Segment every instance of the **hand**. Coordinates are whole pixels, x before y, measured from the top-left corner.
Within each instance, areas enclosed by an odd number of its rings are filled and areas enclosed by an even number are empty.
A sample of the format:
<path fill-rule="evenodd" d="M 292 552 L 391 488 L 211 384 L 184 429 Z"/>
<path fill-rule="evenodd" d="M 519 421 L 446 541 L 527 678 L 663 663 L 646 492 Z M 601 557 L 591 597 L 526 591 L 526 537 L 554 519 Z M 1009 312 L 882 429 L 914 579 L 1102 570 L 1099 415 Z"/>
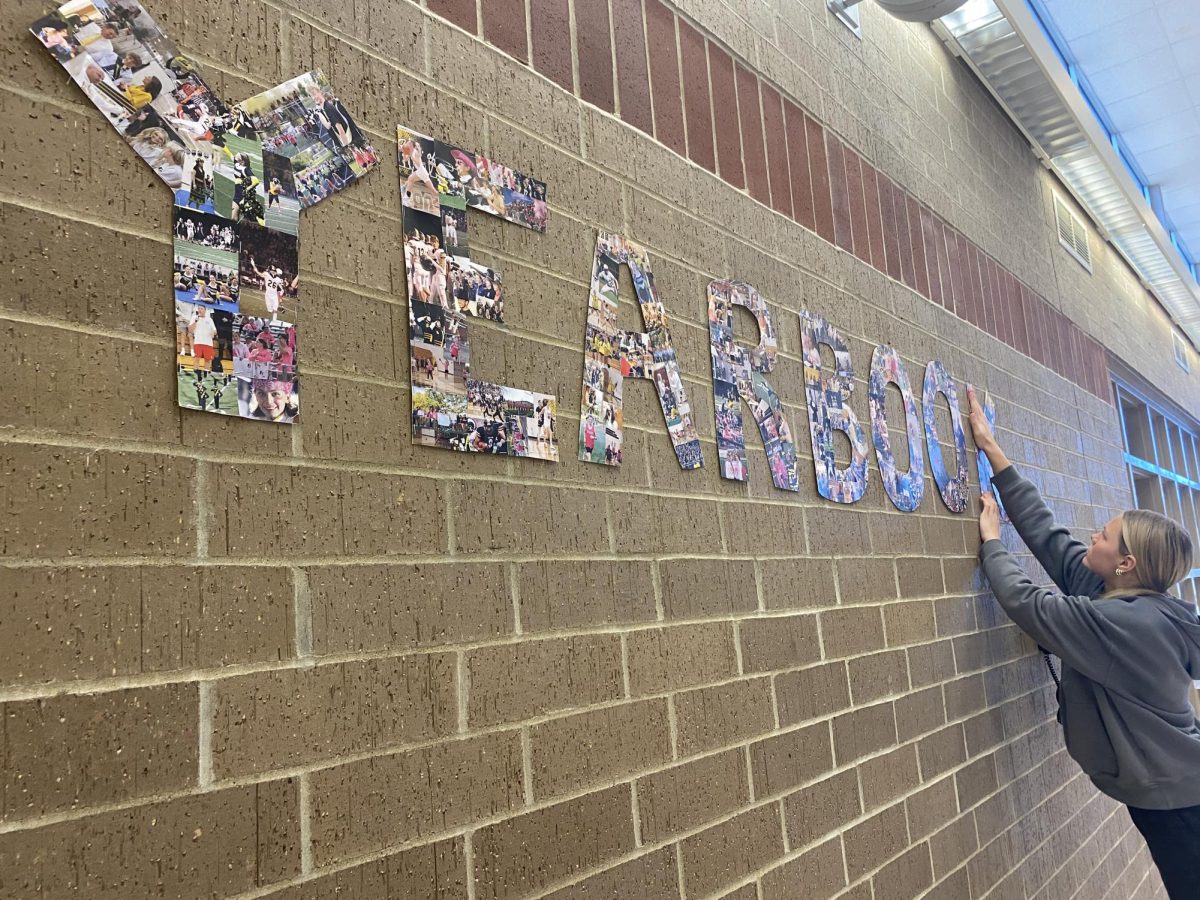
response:
<path fill-rule="evenodd" d="M 996 440 L 983 408 L 973 387 L 968 386 L 969 422 L 977 448 L 986 451 L 991 446 L 996 445 Z"/>
<path fill-rule="evenodd" d="M 979 525 L 981 542 L 1000 538 L 1000 515 L 999 508 L 992 494 L 988 492 L 981 495 L 981 511 Z"/>

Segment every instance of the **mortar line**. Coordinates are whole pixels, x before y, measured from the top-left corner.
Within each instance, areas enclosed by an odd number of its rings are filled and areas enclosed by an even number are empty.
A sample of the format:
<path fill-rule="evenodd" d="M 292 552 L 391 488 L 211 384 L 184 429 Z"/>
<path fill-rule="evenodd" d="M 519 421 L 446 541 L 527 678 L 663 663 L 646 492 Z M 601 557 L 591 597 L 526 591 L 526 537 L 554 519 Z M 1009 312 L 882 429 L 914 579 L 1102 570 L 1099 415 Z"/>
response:
<path fill-rule="evenodd" d="M 643 845 L 643 839 L 640 814 L 640 803 L 638 789 L 638 782 L 636 778 L 629 782 L 631 789 L 630 793 L 631 797 L 631 809 L 634 837 L 635 847 L 640 849 Z"/>
<path fill-rule="evenodd" d="M 465 874 L 467 885 L 467 900 L 476 900 L 476 884 L 474 842 L 475 830 L 468 830 L 463 835 L 464 860 L 465 864 Z"/>
<path fill-rule="evenodd" d="M 197 459 L 196 463 L 193 490 L 193 502 L 195 509 L 195 557 L 201 561 L 209 556 L 208 510 L 209 495 L 208 464 L 204 461 Z"/>
<path fill-rule="evenodd" d="M 629 660 L 628 637 L 627 633 L 623 632 L 620 635 L 620 651 L 623 689 L 624 699 L 628 700 L 633 698 L 630 687 L 630 671 Z"/>
<path fill-rule="evenodd" d="M 612 3 L 605 2 L 607 15 L 610 44 L 610 57 L 611 87 L 613 94 L 613 107 L 612 116 L 620 121 L 622 111 L 619 84 L 619 68 L 617 58 L 617 36 L 614 24 L 614 12 Z"/>
<path fill-rule="evenodd" d="M 677 880 L 679 892 L 680 900 L 688 900 L 688 896 L 686 888 L 685 871 L 682 856 L 682 840 L 677 840 L 674 845 L 674 850 Z"/>
<path fill-rule="evenodd" d="M 295 655 L 298 660 L 309 660 L 309 665 L 315 665 L 317 661 L 314 655 L 314 626 L 311 590 L 306 570 L 300 567 L 292 567 L 295 632 Z"/>
<path fill-rule="evenodd" d="M 674 51 L 676 63 L 676 75 L 679 86 L 679 95 L 681 103 L 683 119 L 684 152 L 680 155 L 690 160 L 691 159 L 689 147 L 690 143 L 686 121 L 686 94 L 685 79 L 683 69 L 683 55 L 679 27 L 680 17 L 677 10 L 673 10 L 674 13 L 671 24 L 674 42 Z"/>
<path fill-rule="evenodd" d="M 507 563 L 509 587 L 512 605 L 514 628 L 514 633 L 519 636 L 524 634 L 521 611 L 520 581 L 517 563 L 511 561 Z"/>
<path fill-rule="evenodd" d="M 667 701 L 668 719 L 669 739 L 671 750 L 671 755 L 673 763 L 679 761 L 678 733 L 678 728 L 677 715 L 675 707 L 675 693 L 670 693 L 666 697 Z"/>
<path fill-rule="evenodd" d="M 655 604 L 655 620 L 659 622 L 665 622 L 665 605 L 661 571 L 661 558 L 655 557 L 650 560 L 650 568 L 651 582 Z"/>
<path fill-rule="evenodd" d="M 310 876 L 314 870 L 314 854 L 312 840 L 312 803 L 310 773 L 305 772 L 299 776 L 300 834 L 301 858 L 301 874 Z"/>
<path fill-rule="evenodd" d="M 529 725 L 523 725 L 520 729 L 520 742 L 522 758 L 522 779 L 525 807 L 535 807 L 535 801 L 533 777 L 533 766 L 531 736 L 531 731 Z"/>
<path fill-rule="evenodd" d="M 469 730 L 469 671 L 466 661 L 466 653 L 460 649 L 456 654 L 456 685 L 457 711 L 457 729 L 459 734 L 466 734 Z"/>
<path fill-rule="evenodd" d="M 457 553 L 458 546 L 457 533 L 457 523 L 455 513 L 455 499 L 458 489 L 453 479 L 446 480 L 438 479 L 443 484 L 446 492 L 445 511 L 446 535 L 446 545 L 445 558 L 455 559 Z"/>
<path fill-rule="evenodd" d="M 764 614 L 767 610 L 765 598 L 764 576 L 761 557 L 755 556 L 753 559 L 753 571 L 755 584 L 756 604 L 757 611 Z"/>
<path fill-rule="evenodd" d="M 142 566 L 151 568 L 172 567 L 192 563 L 205 567 L 240 567 L 289 568 L 296 565 L 349 567 L 384 564 L 423 564 L 446 563 L 446 554 L 374 554 L 351 557 L 310 555 L 292 557 L 290 561 L 282 561 L 277 557 L 263 557 L 245 554 L 199 560 L 192 557 L 168 557 L 143 555 L 90 557 L 84 555 L 56 557 L 14 557 L 0 562 L 0 568 L 70 567 L 115 568 Z M 478 565 L 502 563 L 611 561 L 666 562 L 678 560 L 793 561 L 804 559 L 836 560 L 844 557 L 814 557 L 793 553 L 766 554 L 682 552 L 654 554 L 632 551 L 618 555 L 610 553 L 508 553 L 494 551 L 473 554 L 470 562 L 459 560 L 458 565 Z M 884 605 L 880 603 L 841 604 L 832 598 L 827 605 L 817 606 L 776 607 L 764 611 L 764 615 L 799 614 L 809 610 L 858 608 Z M 908 602 L 968 596 L 976 591 L 964 590 L 904 599 Z M 964 553 L 959 559 L 973 558 Z M 15 441 L 11 443 L 42 443 Z"/>
<path fill-rule="evenodd" d="M 215 725 L 214 700 L 214 687 L 212 683 L 200 682 L 197 687 L 199 708 L 198 715 L 198 771 L 197 786 L 202 789 L 210 787 L 214 782 L 214 769 L 212 753 L 212 744 Z"/>

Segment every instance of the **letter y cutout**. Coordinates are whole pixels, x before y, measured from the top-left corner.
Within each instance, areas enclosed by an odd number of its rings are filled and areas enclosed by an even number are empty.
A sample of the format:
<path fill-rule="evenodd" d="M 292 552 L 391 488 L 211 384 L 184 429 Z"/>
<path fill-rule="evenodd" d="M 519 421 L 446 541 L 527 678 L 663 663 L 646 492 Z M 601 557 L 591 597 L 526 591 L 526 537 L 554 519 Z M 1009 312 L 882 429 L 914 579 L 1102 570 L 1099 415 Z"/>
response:
<path fill-rule="evenodd" d="M 137 0 L 72 0 L 29 28 L 97 108 L 173 192 L 174 293 L 178 403 L 183 407 L 285 425 L 297 421 L 299 409 L 296 315 L 299 297 L 298 212 L 351 185 L 378 162 L 375 152 L 319 70 L 306 73 L 229 108 L 216 96 L 192 61 L 184 55 Z"/>

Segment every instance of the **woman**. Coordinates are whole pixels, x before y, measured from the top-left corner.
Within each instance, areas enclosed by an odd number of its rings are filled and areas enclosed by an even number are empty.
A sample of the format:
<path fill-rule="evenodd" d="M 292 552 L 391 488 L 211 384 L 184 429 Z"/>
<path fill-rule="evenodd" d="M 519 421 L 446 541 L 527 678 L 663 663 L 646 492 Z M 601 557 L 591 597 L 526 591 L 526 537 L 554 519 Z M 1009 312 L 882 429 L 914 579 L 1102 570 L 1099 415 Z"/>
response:
<path fill-rule="evenodd" d="M 153 164 L 155 171 L 164 182 L 175 191 L 182 186 L 183 178 L 183 164 L 186 159 L 186 153 L 181 145 L 171 142 L 163 147 L 156 162 Z"/>
<path fill-rule="evenodd" d="M 1094 533 L 1088 546 L 1071 538 L 1067 527 L 1057 524 L 1032 483 L 1020 476 L 999 447 L 973 390 L 969 390 L 970 422 L 977 446 L 986 454 L 995 472 L 993 481 L 1020 536 L 1063 594 L 1035 586 L 1000 541 L 999 511 L 992 494 L 983 494 L 980 526 L 982 567 L 997 599 L 1016 625 L 1063 661 L 1058 697 L 1066 749 L 1101 791 L 1128 806 L 1132 820 L 1145 839 L 1172 900 L 1196 897 L 1200 855 L 1200 725 L 1189 699 L 1194 678 L 1200 677 L 1200 622 L 1193 607 L 1166 593 L 1192 570 L 1192 540 L 1181 526 L 1158 513 L 1128 509 Z"/>
<path fill-rule="evenodd" d="M 145 77 L 140 84 L 131 84 L 123 85 L 123 92 L 126 98 L 135 110 L 140 109 L 149 104 L 158 97 L 162 90 L 162 81 L 156 76 L 151 75 Z"/>
<path fill-rule="evenodd" d="M 254 402 L 249 413 L 250 418 L 285 424 L 293 423 L 299 415 L 295 392 L 295 384 L 289 378 L 274 377 L 254 378 L 252 382 L 252 393 Z"/>
<path fill-rule="evenodd" d="M 165 129 L 157 127 L 149 127 L 129 138 L 129 144 L 142 159 L 152 167 L 157 166 L 165 148 L 170 141 L 169 136 Z"/>

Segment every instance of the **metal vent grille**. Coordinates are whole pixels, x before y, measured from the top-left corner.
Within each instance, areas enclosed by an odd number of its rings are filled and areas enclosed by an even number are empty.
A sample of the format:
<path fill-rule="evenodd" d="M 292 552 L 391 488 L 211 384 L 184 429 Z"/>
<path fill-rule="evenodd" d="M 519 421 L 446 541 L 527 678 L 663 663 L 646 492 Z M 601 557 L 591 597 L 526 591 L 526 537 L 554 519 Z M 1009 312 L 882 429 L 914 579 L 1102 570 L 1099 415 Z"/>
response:
<path fill-rule="evenodd" d="M 1092 269 L 1087 227 L 1082 218 L 1076 215 L 1061 197 L 1055 195 L 1055 212 L 1058 235 L 1060 243 L 1090 274 Z"/>
<path fill-rule="evenodd" d="M 1188 350 L 1186 343 L 1177 333 L 1172 332 L 1174 357 L 1177 364 L 1186 372 L 1190 372 L 1190 362 Z"/>

